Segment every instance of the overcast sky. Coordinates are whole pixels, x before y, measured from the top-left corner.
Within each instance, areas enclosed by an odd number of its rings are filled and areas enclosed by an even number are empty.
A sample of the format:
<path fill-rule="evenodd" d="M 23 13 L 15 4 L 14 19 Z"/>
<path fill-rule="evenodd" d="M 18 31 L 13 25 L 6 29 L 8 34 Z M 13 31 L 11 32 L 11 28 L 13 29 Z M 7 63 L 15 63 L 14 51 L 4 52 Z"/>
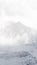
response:
<path fill-rule="evenodd" d="M 37 29 L 37 0 L 0 0 L 0 20 L 4 22 L 5 21 L 9 20 L 20 21 L 26 25 L 30 27 L 32 27 L 36 29 Z M 4 19 L 4 17 L 5 17 L 5 18 Z"/>

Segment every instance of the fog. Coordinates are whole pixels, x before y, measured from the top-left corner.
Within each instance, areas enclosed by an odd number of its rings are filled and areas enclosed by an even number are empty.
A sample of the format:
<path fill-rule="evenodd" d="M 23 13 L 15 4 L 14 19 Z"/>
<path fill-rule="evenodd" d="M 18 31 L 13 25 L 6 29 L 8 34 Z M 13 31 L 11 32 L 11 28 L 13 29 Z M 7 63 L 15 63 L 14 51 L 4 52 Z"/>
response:
<path fill-rule="evenodd" d="M 37 3 L 37 1 L 35 1 L 35 0 L 33 1 L 33 0 L 30 1 L 28 0 L 28 1 L 27 0 L 22 0 L 23 1 L 19 0 L 18 2 L 17 0 L 7 0 L 5 1 L 5 0 L 0 0 L 0 25 L 2 21 L 2 23 L 7 22 L 8 20 L 13 20 L 13 21 L 15 20 L 15 21 L 19 21 L 19 20 L 26 25 L 33 28 L 37 30 L 37 4 L 36 3 Z M 7 20 L 7 21 L 6 20 Z"/>

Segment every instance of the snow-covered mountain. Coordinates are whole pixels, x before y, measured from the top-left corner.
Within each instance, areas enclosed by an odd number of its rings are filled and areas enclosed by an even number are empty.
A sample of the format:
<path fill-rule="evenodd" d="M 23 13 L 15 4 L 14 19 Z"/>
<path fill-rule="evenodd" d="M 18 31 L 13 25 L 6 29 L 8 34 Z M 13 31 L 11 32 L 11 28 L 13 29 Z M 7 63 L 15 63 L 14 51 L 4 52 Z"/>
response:
<path fill-rule="evenodd" d="M 35 39 L 36 31 L 30 28 L 19 22 L 15 23 L 11 22 L 7 22 L 9 23 L 6 23 L 5 28 L 1 28 L 0 33 L 0 44 L 5 45 L 14 45 L 18 44 L 17 45 L 22 44 L 25 43 L 23 44 L 28 44 L 34 42 L 32 43 L 37 42 L 33 39 Z"/>

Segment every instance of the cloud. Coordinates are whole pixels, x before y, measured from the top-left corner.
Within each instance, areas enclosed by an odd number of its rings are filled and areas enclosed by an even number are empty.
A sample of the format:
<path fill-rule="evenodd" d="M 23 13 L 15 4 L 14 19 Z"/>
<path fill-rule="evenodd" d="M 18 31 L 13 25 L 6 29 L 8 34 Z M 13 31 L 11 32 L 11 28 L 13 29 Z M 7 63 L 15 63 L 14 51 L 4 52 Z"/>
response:
<path fill-rule="evenodd" d="M 17 0 L 19 1 L 15 0 L 9 0 L 7 1 L 3 0 L 5 1 L 1 2 L 2 6 L 0 7 L 0 11 L 2 7 L 2 9 L 6 14 L 5 15 L 1 12 L 3 11 L 0 12 L 2 13 L 1 16 L 3 14 L 4 16 L 7 14 L 7 16 L 15 16 L 16 15 L 26 17 L 31 17 L 31 12 L 32 14 L 31 8 L 29 6 L 27 1 L 25 0 Z"/>

